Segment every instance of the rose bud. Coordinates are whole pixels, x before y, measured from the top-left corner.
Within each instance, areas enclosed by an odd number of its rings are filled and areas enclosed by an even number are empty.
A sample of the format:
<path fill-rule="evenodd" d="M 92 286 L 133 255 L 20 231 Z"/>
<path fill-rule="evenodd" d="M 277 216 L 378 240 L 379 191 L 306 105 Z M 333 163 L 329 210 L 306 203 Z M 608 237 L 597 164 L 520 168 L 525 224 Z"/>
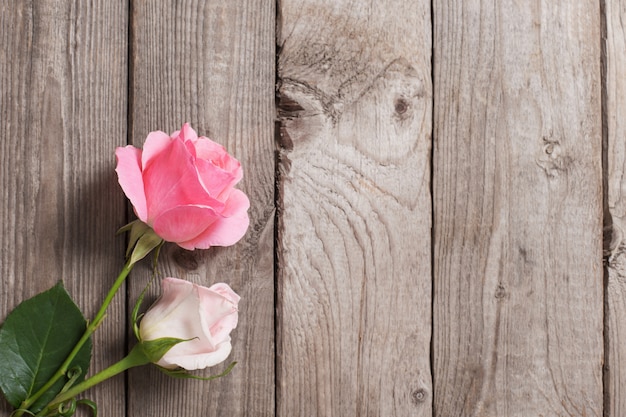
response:
<path fill-rule="evenodd" d="M 249 223 L 247 211 L 250 205 L 248 197 L 234 186 L 242 179 L 242 170 L 239 162 L 225 151 L 224 147 L 205 137 L 200 137 L 187 123 L 180 130 L 169 135 L 160 131 L 152 132 L 147 136 L 143 150 L 130 146 L 116 148 L 118 180 L 124 192 L 131 202 L 135 213 L 140 220 L 150 226 L 159 237 L 166 241 L 173 242 L 186 249 L 206 249 L 212 246 L 229 246 L 240 240 L 247 230 Z"/>
<path fill-rule="evenodd" d="M 157 365 L 167 369 L 183 368 L 187 370 L 203 369 L 223 362 L 231 352 L 230 332 L 237 326 L 238 312 L 237 308 L 240 298 L 227 284 L 219 283 L 208 288 L 178 278 L 165 278 L 162 282 L 162 294 L 141 319 L 139 326 L 139 334 L 142 342 L 166 338 L 174 338 L 186 340 L 173 346 L 158 360 Z"/>

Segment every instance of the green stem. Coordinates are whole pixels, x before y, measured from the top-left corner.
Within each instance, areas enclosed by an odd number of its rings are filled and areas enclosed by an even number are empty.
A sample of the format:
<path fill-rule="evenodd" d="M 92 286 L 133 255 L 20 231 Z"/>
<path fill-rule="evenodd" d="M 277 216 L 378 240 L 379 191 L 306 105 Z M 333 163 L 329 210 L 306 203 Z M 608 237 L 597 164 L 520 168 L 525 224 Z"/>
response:
<path fill-rule="evenodd" d="M 117 375 L 125 371 L 130 368 L 147 364 L 151 362 L 145 354 L 141 345 L 137 344 L 126 357 L 82 382 L 59 394 L 42 410 L 36 416 L 45 416 L 50 411 L 67 401 L 72 399 L 81 393 L 105 380 Z"/>
<path fill-rule="evenodd" d="M 46 384 L 34 394 L 28 398 L 18 407 L 23 410 L 27 410 L 62 377 L 66 374 L 70 365 L 82 347 L 99 326 L 105 317 L 106 311 L 117 292 L 132 269 L 133 264 L 129 258 L 106 297 L 100 309 L 95 316 L 93 320 L 89 323 L 85 332 L 66 359 Z M 14 417 L 21 417 L 24 412 L 18 411 Z"/>

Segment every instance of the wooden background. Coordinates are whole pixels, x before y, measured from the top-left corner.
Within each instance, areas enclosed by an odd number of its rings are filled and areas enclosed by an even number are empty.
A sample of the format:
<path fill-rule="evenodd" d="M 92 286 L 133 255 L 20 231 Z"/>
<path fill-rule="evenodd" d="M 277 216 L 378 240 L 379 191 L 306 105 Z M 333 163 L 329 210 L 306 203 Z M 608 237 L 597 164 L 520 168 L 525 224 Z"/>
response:
<path fill-rule="evenodd" d="M 100 404 L 100 416 L 438 416 L 625 416 L 626 412 L 626 33 L 626 1 L 562 2 L 388 0 L 376 2 L 341 0 L 7 0 L 0 2 L 0 317 L 24 300 L 62 280 L 88 317 L 93 315 L 123 262 L 124 239 L 114 234 L 132 215 L 114 175 L 114 148 L 129 143 L 141 146 L 149 130 L 175 131 L 187 120 L 201 134 L 220 142 L 243 163 L 245 175 L 240 187 L 251 197 L 251 226 L 243 241 L 232 247 L 189 252 L 167 245 L 157 272 L 208 285 L 222 280 L 243 296 L 232 358 L 239 363 L 229 377 L 209 382 L 170 379 L 152 367 L 133 370 L 90 391 L 87 396 Z M 128 330 L 129 310 L 152 274 L 148 264 L 137 267 L 95 336 L 94 372 L 121 358 L 134 341 Z M 0 412 L 9 416 L 8 404 L 1 403 Z"/>

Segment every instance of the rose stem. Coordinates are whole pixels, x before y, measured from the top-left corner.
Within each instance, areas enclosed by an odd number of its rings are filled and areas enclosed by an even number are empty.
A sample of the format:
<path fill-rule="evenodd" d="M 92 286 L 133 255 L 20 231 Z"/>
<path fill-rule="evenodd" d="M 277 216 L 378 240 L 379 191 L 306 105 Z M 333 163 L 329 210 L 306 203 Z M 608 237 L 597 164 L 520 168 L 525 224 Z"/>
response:
<path fill-rule="evenodd" d="M 129 259 L 124 266 L 106 297 L 102 305 L 92 321 L 88 325 L 86 331 L 63 363 L 46 384 L 34 394 L 28 398 L 20 405 L 20 409 L 26 410 L 56 383 L 67 371 L 71 363 L 82 347 L 99 326 L 105 317 L 106 311 L 120 287 L 132 269 L 134 264 L 131 263 L 131 259 Z M 21 417 L 24 412 L 18 411 L 14 417 Z"/>
<path fill-rule="evenodd" d="M 125 358 L 103 370 L 82 382 L 72 387 L 68 390 L 58 395 L 42 410 L 36 416 L 44 416 L 47 412 L 68 400 L 73 398 L 84 391 L 103 381 L 119 374 L 130 368 L 143 365 L 150 363 L 150 361 L 144 352 L 140 344 L 137 344 Z"/>

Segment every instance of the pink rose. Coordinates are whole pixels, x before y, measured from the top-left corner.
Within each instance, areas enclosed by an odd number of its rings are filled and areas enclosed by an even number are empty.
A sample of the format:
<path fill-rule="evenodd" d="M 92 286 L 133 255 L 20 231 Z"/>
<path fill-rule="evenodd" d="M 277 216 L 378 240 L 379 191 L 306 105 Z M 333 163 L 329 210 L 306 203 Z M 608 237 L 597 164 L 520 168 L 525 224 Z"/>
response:
<path fill-rule="evenodd" d="M 227 284 L 219 283 L 208 288 L 175 278 L 165 278 L 162 282 L 162 295 L 141 319 L 139 331 L 142 342 L 163 338 L 176 338 L 188 340 L 174 346 L 156 363 L 160 366 L 170 369 L 179 367 L 189 370 L 201 369 L 219 364 L 227 358 L 231 351 L 230 332 L 237 326 L 238 312 L 237 308 L 240 298 Z"/>
<path fill-rule="evenodd" d="M 232 187 L 241 180 L 243 174 L 240 163 L 226 152 L 225 148 L 205 137 L 200 137 L 188 124 L 184 124 L 181 130 L 168 135 L 160 131 L 151 132 L 146 139 L 143 150 L 130 146 L 116 148 L 117 164 L 116 170 L 121 187 L 131 202 L 138 218 L 151 227 L 159 237 L 189 250 L 232 245 L 242 238 L 249 225 L 248 211 L 250 201 L 243 192 Z"/>

